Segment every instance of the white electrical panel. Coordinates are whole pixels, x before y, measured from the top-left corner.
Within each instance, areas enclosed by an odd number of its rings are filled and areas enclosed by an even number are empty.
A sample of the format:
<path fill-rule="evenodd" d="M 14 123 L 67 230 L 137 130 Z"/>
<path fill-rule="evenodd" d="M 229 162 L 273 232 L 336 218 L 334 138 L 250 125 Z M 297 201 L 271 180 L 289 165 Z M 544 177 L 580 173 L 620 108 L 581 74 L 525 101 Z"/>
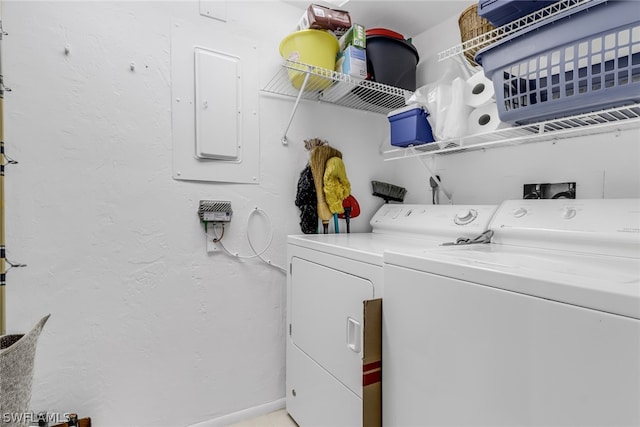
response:
<path fill-rule="evenodd" d="M 196 19 L 172 23 L 171 44 L 171 72 L 173 168 L 173 179 L 184 180 L 254 184 L 259 184 L 259 140 L 258 101 L 261 64 L 257 41 L 251 39 L 251 35 L 241 31 L 236 31 L 225 24 L 198 15 Z"/>
<path fill-rule="evenodd" d="M 241 115 L 240 58 L 200 47 L 196 47 L 194 51 L 195 65 L 195 95 L 196 157 L 203 159 L 234 160 L 239 160 L 240 154 L 241 128 Z"/>

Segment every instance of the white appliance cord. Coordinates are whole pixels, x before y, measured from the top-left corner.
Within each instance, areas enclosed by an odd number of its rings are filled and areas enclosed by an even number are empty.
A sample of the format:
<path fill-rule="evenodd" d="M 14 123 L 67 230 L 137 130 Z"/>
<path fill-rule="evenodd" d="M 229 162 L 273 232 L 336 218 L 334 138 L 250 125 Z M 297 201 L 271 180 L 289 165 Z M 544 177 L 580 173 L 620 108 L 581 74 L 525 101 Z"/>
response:
<path fill-rule="evenodd" d="M 271 261 L 264 258 L 262 256 L 271 246 L 273 239 L 273 224 L 268 214 L 262 209 L 256 207 L 251 212 L 247 218 L 246 226 L 247 230 L 247 240 L 252 251 L 253 251 L 253 255 L 245 256 L 230 252 L 221 241 L 224 235 L 224 224 L 222 224 L 222 233 L 218 237 L 214 224 L 213 231 L 214 237 L 213 241 L 220 246 L 227 255 L 240 259 L 249 259 L 258 258 L 264 263 L 281 271 L 286 274 L 286 269 L 271 262 Z M 249 224 L 252 216 L 259 213 L 268 220 L 269 236 L 267 245 L 262 250 L 258 251 L 255 248 L 251 239 L 249 231 Z"/>

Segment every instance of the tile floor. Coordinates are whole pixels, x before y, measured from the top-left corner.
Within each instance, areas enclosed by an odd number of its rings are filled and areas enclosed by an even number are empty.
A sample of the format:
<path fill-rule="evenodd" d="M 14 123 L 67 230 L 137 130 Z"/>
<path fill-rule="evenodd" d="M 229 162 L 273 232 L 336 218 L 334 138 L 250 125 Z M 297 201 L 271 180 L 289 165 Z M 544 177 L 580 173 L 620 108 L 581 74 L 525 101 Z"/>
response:
<path fill-rule="evenodd" d="M 253 419 L 251 419 L 230 425 L 229 427 L 297 427 L 297 425 L 284 409 L 282 409 Z"/>

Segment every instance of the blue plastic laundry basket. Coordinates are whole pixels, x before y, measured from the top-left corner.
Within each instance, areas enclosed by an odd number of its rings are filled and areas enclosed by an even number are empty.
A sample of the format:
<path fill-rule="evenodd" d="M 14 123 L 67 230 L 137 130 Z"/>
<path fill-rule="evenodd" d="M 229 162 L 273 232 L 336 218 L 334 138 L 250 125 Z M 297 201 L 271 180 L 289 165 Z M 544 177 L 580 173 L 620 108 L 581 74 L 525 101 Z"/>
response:
<path fill-rule="evenodd" d="M 607 1 L 603 0 L 593 0 L 584 5 L 547 19 L 501 40 L 477 53 L 475 59 L 483 67 L 485 75 L 493 81 L 500 120 L 508 123 L 525 124 L 548 119 L 552 119 L 640 102 L 640 3 L 632 0 Z"/>
<path fill-rule="evenodd" d="M 485 18 L 492 24 L 497 27 L 501 26 L 527 15 L 528 14 L 558 1 L 559 0 L 535 0 L 531 1 L 515 0 L 480 0 L 478 4 L 478 15 Z"/>

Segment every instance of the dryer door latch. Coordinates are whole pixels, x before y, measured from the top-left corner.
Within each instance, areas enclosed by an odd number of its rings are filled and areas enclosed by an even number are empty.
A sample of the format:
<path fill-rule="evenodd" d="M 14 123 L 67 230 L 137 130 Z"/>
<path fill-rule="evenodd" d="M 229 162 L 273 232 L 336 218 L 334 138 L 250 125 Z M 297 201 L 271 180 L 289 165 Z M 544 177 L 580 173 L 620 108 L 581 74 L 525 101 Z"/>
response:
<path fill-rule="evenodd" d="M 349 316 L 347 319 L 347 345 L 349 349 L 356 353 L 360 353 L 361 349 L 361 326 L 359 322 Z"/>

